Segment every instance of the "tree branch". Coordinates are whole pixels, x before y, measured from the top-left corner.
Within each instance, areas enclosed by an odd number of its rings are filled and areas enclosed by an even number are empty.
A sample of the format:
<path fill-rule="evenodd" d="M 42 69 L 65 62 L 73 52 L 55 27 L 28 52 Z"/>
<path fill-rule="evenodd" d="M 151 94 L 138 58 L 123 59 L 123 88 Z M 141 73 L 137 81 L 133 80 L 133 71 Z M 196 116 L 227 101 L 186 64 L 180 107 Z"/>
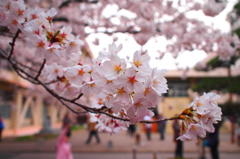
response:
<path fill-rule="evenodd" d="M 45 57 L 44 60 L 40 68 L 36 77 L 35 76 L 35 80 L 39 80 L 38 79 L 43 69 L 46 62 L 46 61 Z"/>
<path fill-rule="evenodd" d="M 21 31 L 19 30 L 21 29 L 18 29 L 14 37 L 13 38 L 11 43 L 9 43 L 11 47 L 10 53 L 8 57 L 8 60 L 10 60 L 13 54 L 15 44 L 16 40 L 18 37 Z"/>

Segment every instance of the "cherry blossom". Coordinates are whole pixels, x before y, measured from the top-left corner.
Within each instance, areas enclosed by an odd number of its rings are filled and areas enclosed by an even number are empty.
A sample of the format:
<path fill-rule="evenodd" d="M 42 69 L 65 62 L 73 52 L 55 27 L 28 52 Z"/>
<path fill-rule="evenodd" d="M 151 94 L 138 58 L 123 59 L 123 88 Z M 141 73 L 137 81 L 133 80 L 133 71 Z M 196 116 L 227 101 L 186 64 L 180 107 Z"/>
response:
<path fill-rule="evenodd" d="M 194 100 L 191 104 L 190 103 L 188 108 L 187 108 L 179 115 L 179 119 L 181 119 L 183 124 L 182 125 L 182 135 L 177 139 L 184 141 L 188 139 L 197 139 L 197 136 L 203 138 L 206 136 L 206 132 L 214 132 L 215 128 L 214 130 L 213 124 L 217 124 L 221 119 L 221 115 L 222 115 L 221 109 L 217 104 L 215 100 L 221 97 L 215 93 L 209 92 L 210 93 L 205 93 L 201 96 L 199 97 L 195 96 Z"/>
<path fill-rule="evenodd" d="M 82 85 L 83 82 L 88 82 L 90 80 L 90 76 L 89 71 L 91 70 L 90 66 L 86 65 L 77 65 L 66 69 L 64 74 L 67 79 L 73 84 L 78 85 Z"/>
<path fill-rule="evenodd" d="M 124 46 L 113 43 L 109 44 L 107 51 L 101 51 L 96 59 L 93 59 L 93 63 L 86 63 L 82 60 L 83 54 L 80 49 L 84 44 L 83 39 L 84 35 L 75 35 L 77 28 L 81 28 L 78 23 L 73 23 L 83 12 L 87 12 L 80 21 L 92 28 L 95 32 L 101 30 L 100 26 L 104 26 L 106 32 L 111 34 L 119 28 L 123 31 L 135 33 L 134 36 L 135 40 L 142 46 L 147 43 L 149 39 L 157 34 L 161 35 L 165 34 L 168 40 L 172 40 L 170 52 L 177 54 L 181 50 L 201 48 L 207 50 L 212 50 L 213 43 L 216 41 L 221 45 L 216 49 L 221 58 L 226 60 L 236 53 L 239 48 L 239 38 L 226 35 L 221 35 L 196 20 L 187 20 L 186 16 L 182 13 L 177 13 L 178 9 L 173 6 L 173 2 L 166 1 L 162 3 L 163 9 L 155 14 L 149 14 L 159 10 L 157 2 L 152 1 L 148 2 L 144 2 L 144 6 L 140 6 L 140 3 L 132 1 L 117 2 L 109 5 L 105 2 L 99 2 L 99 4 L 81 5 L 82 9 L 70 18 L 72 26 L 54 26 L 53 19 L 58 13 L 57 9 L 53 8 L 47 11 L 39 8 L 32 8 L 26 5 L 23 0 L 2 0 L 0 3 L 0 25 L 8 28 L 10 32 L 15 34 L 10 46 L 9 53 L 1 53 L 1 57 L 4 57 L 22 77 L 34 83 L 42 86 L 62 104 L 66 106 L 73 112 L 78 113 L 74 108 L 76 106 L 82 111 L 97 113 L 90 119 L 98 122 L 97 128 L 101 131 L 106 131 L 111 133 L 115 133 L 126 129 L 130 124 L 134 124 L 138 122 L 153 122 L 151 121 L 144 121 L 144 116 L 153 116 L 154 114 L 150 108 L 155 108 L 159 101 L 160 96 L 168 91 L 167 81 L 164 76 L 166 71 L 158 68 L 151 68 L 149 64 L 150 58 L 149 52 L 143 53 L 142 50 L 134 52 L 133 58 L 120 58 L 119 54 Z M 206 132 L 214 132 L 213 124 L 221 120 L 221 110 L 215 101 L 220 96 L 214 93 L 205 93 L 199 97 L 195 97 L 193 102 L 178 116 L 169 119 L 169 120 L 178 119 L 182 120 L 182 135 L 179 139 L 184 140 L 193 139 L 197 139 L 197 136 L 205 138 Z M 28 45 L 26 48 L 32 47 L 31 54 L 35 54 L 34 59 L 30 64 L 23 62 L 28 61 L 29 54 L 20 53 L 13 48 L 19 48 L 19 43 L 15 41 L 18 38 Z M 118 13 L 121 11 L 120 6 L 129 10 L 135 16 L 126 18 Z M 88 102 L 88 106 L 81 104 L 81 98 L 83 95 L 96 100 Z M 114 14 L 107 15 L 105 11 L 108 9 L 112 10 L 111 6 L 115 7 Z M 122 20 L 122 24 L 117 28 L 113 22 L 114 19 L 119 22 Z M 213 40 L 202 42 L 204 38 L 209 39 L 210 36 Z M 170 18 L 163 23 L 164 16 Z M 206 13 L 210 14 L 207 7 Z M 211 37 L 215 32 L 217 35 Z M 195 33 L 197 36 L 190 36 Z M 177 4 L 181 7 L 181 2 Z M 86 15 L 91 15 L 88 19 Z M 234 41 L 234 46 L 230 45 Z M 200 7 L 198 4 L 195 9 Z M 143 16 L 138 17 L 139 13 Z M 147 5 L 151 3 L 152 7 Z M 26 58 L 26 60 L 20 60 Z"/>
<path fill-rule="evenodd" d="M 123 72 L 126 68 L 126 64 L 125 60 L 120 58 L 118 55 L 112 54 L 111 53 L 109 61 L 105 61 L 98 69 L 100 69 L 105 72 L 105 76 L 108 80 L 112 80 L 116 78 L 122 74 L 123 74 Z"/>
<path fill-rule="evenodd" d="M 200 138 L 204 138 L 206 135 L 206 130 L 199 124 L 190 124 L 188 127 L 188 128 L 185 134 L 179 137 L 178 139 L 179 139 L 183 141 L 184 141 L 188 139 L 192 139 L 197 140 L 198 135 Z"/>
<path fill-rule="evenodd" d="M 132 64 L 135 70 L 147 75 L 151 72 L 151 69 L 149 69 L 149 62 L 151 58 L 148 54 L 143 54 L 142 56 L 140 51 L 137 51 L 134 53 L 133 60 Z"/>

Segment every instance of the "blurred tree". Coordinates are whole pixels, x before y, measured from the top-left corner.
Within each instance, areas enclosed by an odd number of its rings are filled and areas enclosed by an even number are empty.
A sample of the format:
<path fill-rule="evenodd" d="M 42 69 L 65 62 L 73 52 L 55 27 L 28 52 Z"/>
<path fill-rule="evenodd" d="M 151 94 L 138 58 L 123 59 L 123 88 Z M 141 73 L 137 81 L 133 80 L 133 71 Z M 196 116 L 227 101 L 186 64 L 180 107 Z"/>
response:
<path fill-rule="evenodd" d="M 240 114 L 240 103 L 234 103 L 232 100 L 232 94 L 235 94 L 240 95 L 240 86 L 239 79 L 240 81 L 240 76 L 231 77 L 231 66 L 236 65 L 237 61 L 239 60 L 239 56 L 240 50 L 236 49 L 232 56 L 230 58 L 223 60 L 218 56 L 217 56 L 206 63 L 205 67 L 200 68 L 196 66 L 196 70 L 203 71 L 210 71 L 219 68 L 226 68 L 227 72 L 228 72 L 228 76 L 224 78 L 205 78 L 202 80 L 197 82 L 192 88 L 192 90 L 197 91 L 205 92 L 206 91 L 214 90 L 225 93 L 228 93 L 229 95 L 228 101 L 224 104 L 221 105 L 223 113 L 223 115 L 229 117 L 229 120 L 230 118 L 232 124 L 231 129 L 232 127 L 231 134 L 232 134 L 231 139 L 231 140 L 233 144 L 235 140 L 234 137 L 234 123 L 238 117 L 239 119 Z M 228 14 L 228 19 L 231 25 L 231 35 L 233 36 L 237 35 L 237 37 L 240 37 L 240 24 L 239 26 L 240 19 L 240 1 L 238 1 L 234 6 L 232 11 Z M 234 42 L 230 42 L 230 47 L 235 47 L 236 44 Z M 217 0 L 216 0 L 216 2 L 222 2 Z M 225 51 L 227 50 L 223 50 L 223 52 Z"/>

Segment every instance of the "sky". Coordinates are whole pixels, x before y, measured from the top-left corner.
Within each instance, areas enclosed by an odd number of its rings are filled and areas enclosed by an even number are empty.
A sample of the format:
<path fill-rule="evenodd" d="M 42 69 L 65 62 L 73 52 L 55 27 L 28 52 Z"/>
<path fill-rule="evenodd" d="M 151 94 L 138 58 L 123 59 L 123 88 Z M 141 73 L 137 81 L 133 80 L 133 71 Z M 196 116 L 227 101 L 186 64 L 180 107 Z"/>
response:
<path fill-rule="evenodd" d="M 144 46 L 143 49 L 147 49 L 149 54 L 151 57 L 150 66 L 154 68 L 157 67 L 160 69 L 165 69 L 169 70 L 182 69 L 191 68 L 195 66 L 197 62 L 201 61 L 207 57 L 207 54 L 203 51 L 199 50 L 180 52 L 177 58 L 174 58 L 171 53 L 165 53 L 161 60 L 158 59 L 159 55 L 158 51 L 165 52 L 167 43 L 166 39 L 163 37 L 158 37 L 154 39 L 150 39 Z M 235 3 L 230 2 L 225 9 L 225 10 L 215 17 L 214 18 L 205 16 L 202 11 L 197 11 L 189 13 L 187 17 L 192 18 L 198 17 L 198 19 L 203 21 L 207 24 L 212 25 L 217 29 L 219 29 L 223 32 L 229 32 L 230 28 L 229 24 L 226 20 L 226 15 L 232 8 Z M 102 33 L 97 33 L 95 34 L 90 34 L 86 39 L 93 53 L 94 57 L 98 56 L 99 51 L 104 50 L 108 50 L 108 45 L 112 43 L 112 37 Z M 119 52 L 119 56 L 123 58 L 127 57 L 130 59 L 132 58 L 133 54 L 136 50 L 140 50 L 141 48 L 135 41 L 132 36 L 125 34 L 119 33 L 115 35 L 119 38 L 115 43 L 118 45 L 122 43 L 123 49 Z M 95 45 L 91 42 L 95 41 L 96 37 L 99 39 L 99 46 Z"/>

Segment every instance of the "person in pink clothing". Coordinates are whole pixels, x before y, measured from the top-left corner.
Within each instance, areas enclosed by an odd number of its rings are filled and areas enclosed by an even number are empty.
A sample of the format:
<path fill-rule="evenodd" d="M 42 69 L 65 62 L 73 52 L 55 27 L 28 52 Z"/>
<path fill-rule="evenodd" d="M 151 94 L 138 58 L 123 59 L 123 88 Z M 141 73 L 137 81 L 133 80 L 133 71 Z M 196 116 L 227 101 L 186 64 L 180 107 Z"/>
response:
<path fill-rule="evenodd" d="M 4 128 L 3 118 L 2 117 L 0 113 L 0 143 L 2 140 L 2 132 Z"/>
<path fill-rule="evenodd" d="M 67 133 L 70 127 L 70 124 L 67 124 L 62 130 L 58 138 L 56 147 L 56 151 L 57 155 L 56 154 L 56 159 L 73 159 L 73 157 L 71 149 L 71 145 L 68 141 L 69 137 L 68 137 Z"/>

